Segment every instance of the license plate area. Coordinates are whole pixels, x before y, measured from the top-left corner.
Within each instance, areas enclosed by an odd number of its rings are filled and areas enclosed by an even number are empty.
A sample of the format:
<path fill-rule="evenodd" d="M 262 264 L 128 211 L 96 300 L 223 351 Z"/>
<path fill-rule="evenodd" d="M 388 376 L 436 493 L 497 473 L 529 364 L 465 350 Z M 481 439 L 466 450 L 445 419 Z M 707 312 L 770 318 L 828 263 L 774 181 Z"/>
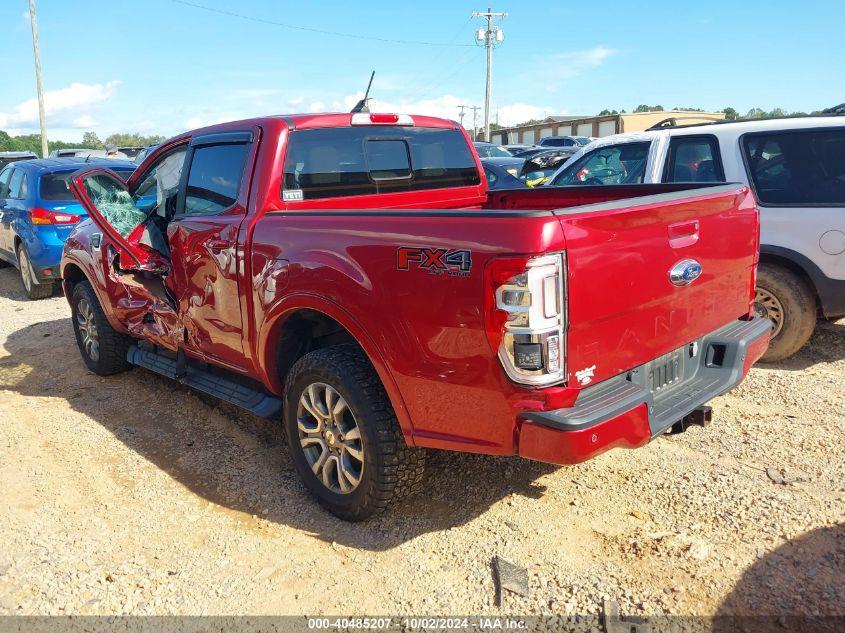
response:
<path fill-rule="evenodd" d="M 686 347 L 672 351 L 647 363 L 645 367 L 645 387 L 653 393 L 657 393 L 681 382 L 684 377 L 684 366 Z"/>

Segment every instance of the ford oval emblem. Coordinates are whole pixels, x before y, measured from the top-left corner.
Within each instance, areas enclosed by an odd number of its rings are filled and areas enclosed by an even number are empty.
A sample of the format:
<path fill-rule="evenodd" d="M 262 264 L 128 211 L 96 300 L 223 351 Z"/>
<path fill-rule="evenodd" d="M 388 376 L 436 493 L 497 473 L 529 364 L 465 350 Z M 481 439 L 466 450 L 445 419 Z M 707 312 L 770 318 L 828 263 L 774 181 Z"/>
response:
<path fill-rule="evenodd" d="M 669 272 L 670 282 L 677 286 L 684 286 L 690 284 L 702 274 L 702 266 L 696 260 L 690 259 L 686 259 L 676 263 Z"/>

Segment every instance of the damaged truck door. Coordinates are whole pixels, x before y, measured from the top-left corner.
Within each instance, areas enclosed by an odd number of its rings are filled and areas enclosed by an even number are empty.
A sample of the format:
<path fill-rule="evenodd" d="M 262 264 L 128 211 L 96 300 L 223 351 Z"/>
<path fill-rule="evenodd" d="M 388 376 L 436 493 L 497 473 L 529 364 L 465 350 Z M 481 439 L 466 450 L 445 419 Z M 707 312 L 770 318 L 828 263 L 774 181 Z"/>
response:
<path fill-rule="evenodd" d="M 197 136 L 187 145 L 178 146 L 140 174 L 132 178 L 130 187 L 109 170 L 90 170 L 77 174 L 73 181 L 74 191 L 93 219 L 116 246 L 116 251 L 102 255 L 116 314 L 131 334 L 173 350 L 183 349 L 233 367 L 243 367 L 242 322 L 239 294 L 238 236 L 248 201 L 248 187 L 241 187 L 244 170 L 252 161 L 254 131 Z"/>
<path fill-rule="evenodd" d="M 189 146 L 175 213 L 167 227 L 168 244 L 171 252 L 171 269 L 167 285 L 177 302 L 179 316 L 185 329 L 185 347 L 194 353 L 235 368 L 246 368 L 239 286 L 239 232 L 246 213 L 249 187 L 241 185 L 253 159 L 254 131 L 211 134 L 194 137 Z"/>
<path fill-rule="evenodd" d="M 91 219 L 109 238 L 107 247 L 100 253 L 106 288 L 113 302 L 115 315 L 132 335 L 146 338 L 170 349 L 177 349 L 184 337 L 182 324 L 176 311 L 176 305 L 169 293 L 164 282 L 170 271 L 169 253 L 161 233 L 161 216 L 156 215 L 159 208 L 163 211 L 167 208 L 168 191 L 158 185 L 154 191 L 147 178 L 134 196 L 125 182 L 112 171 L 105 169 L 93 169 L 79 173 L 70 180 L 73 192 L 87 210 Z M 175 199 L 176 187 L 169 197 Z"/>

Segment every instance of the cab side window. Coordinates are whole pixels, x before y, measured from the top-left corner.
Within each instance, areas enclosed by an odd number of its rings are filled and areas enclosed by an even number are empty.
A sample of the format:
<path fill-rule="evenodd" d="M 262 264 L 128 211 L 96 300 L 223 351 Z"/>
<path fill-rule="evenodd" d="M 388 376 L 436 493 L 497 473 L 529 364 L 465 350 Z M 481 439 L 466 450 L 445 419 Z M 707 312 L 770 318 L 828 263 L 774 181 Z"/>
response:
<path fill-rule="evenodd" d="M 725 178 L 720 158 L 718 142 L 714 136 L 681 136 L 671 138 L 663 179 L 666 183 L 685 182 L 724 182 Z"/>
<path fill-rule="evenodd" d="M 188 176 L 183 215 L 193 216 L 202 215 L 215 215 L 223 212 L 232 207 L 237 200 L 241 185 L 242 177 L 250 145 L 246 143 L 231 143 L 215 145 L 200 146 L 195 149 L 192 156 Z"/>

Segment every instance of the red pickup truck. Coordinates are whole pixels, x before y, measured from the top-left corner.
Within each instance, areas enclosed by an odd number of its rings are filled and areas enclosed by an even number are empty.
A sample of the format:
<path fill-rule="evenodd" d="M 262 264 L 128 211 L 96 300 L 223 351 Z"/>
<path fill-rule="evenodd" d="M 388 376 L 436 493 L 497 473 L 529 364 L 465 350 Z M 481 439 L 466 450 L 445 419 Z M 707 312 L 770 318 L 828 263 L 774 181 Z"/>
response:
<path fill-rule="evenodd" d="M 745 186 L 681 184 L 487 191 L 482 167 L 466 133 L 454 122 L 428 117 L 362 113 L 267 117 L 223 124 L 183 134 L 158 146 L 126 183 L 103 168 L 77 172 L 70 185 L 93 221 L 80 223 L 67 241 L 60 269 L 78 343 L 88 369 L 104 376 L 138 365 L 266 417 L 282 417 L 295 466 L 307 486 L 327 509 L 348 520 L 362 519 L 420 486 L 426 447 L 522 457 L 560 464 L 578 463 L 612 447 L 640 447 L 662 433 L 704 415 L 703 403 L 738 384 L 769 344 L 770 322 L 752 316 L 759 221 L 754 199 Z"/>

